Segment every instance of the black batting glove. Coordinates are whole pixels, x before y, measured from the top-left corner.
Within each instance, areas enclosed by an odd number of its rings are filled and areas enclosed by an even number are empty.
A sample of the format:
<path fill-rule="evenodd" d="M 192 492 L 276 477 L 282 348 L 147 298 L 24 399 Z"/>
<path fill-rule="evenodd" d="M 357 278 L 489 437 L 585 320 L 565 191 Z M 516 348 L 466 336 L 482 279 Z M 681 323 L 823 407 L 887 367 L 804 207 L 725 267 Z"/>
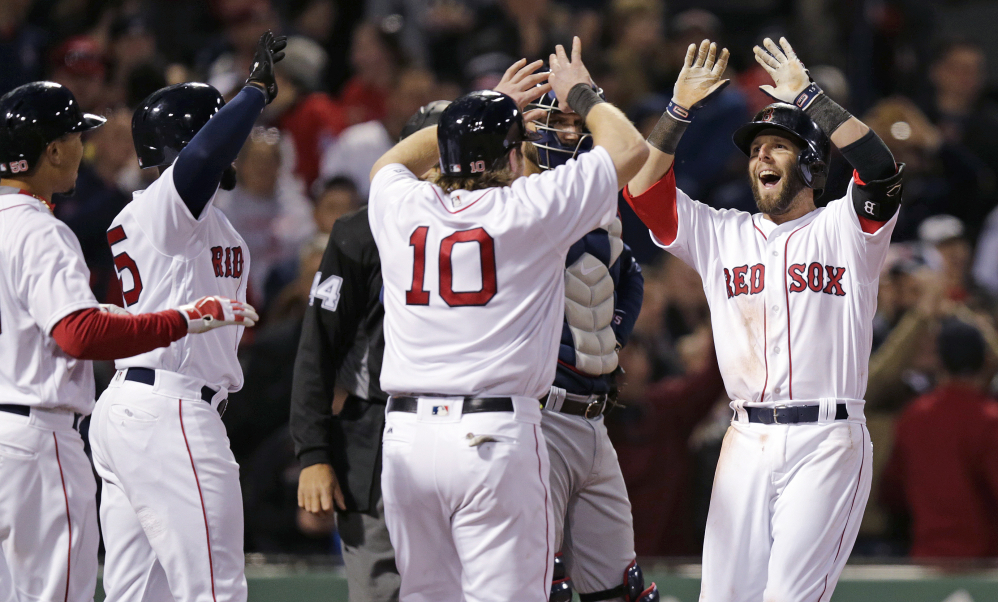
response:
<path fill-rule="evenodd" d="M 285 55 L 283 51 L 287 44 L 286 36 L 275 37 L 269 29 L 259 39 L 254 56 L 254 60 L 246 84 L 259 84 L 265 91 L 267 105 L 277 96 L 278 90 L 274 73 L 274 64 L 283 59 Z"/>

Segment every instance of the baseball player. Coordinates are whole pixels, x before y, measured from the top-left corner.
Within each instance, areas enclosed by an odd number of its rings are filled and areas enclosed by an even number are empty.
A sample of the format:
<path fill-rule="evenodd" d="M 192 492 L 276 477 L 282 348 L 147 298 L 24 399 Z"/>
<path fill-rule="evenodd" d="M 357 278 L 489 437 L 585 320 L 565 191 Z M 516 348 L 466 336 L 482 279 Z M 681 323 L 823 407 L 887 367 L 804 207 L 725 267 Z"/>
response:
<path fill-rule="evenodd" d="M 503 76 L 515 98 L 493 91 L 471 93 L 455 101 L 442 113 L 438 127 L 417 132 L 385 154 L 373 167 L 369 217 L 381 259 L 385 310 L 385 353 L 380 385 L 390 395 L 383 444 L 382 484 L 386 518 L 402 580 L 400 599 L 404 601 L 546 601 L 550 594 L 553 536 L 548 457 L 540 427 L 539 400 L 553 383 L 564 300 L 564 263 L 569 246 L 586 233 L 613 220 L 618 182 L 627 182 L 647 159 L 647 148 L 636 142 L 636 131 L 620 111 L 600 99 L 581 60 L 581 41 L 574 39 L 571 61 L 561 46 L 551 58 L 551 74 L 533 74 L 540 64 L 520 61 Z M 526 131 L 520 108 L 549 88 L 534 86 L 546 79 L 558 98 L 580 114 L 593 134 L 595 149 L 557 169 L 523 179 L 522 141 L 535 137 Z M 441 172 L 428 183 L 417 179 L 437 162 Z"/>
<path fill-rule="evenodd" d="M 299 476 L 298 506 L 320 516 L 335 510 L 351 600 L 355 602 L 391 602 L 398 599 L 400 581 L 384 516 L 380 485 L 381 469 L 381 438 L 384 428 L 387 398 L 379 383 L 384 350 L 381 264 L 368 219 L 367 206 L 336 221 L 319 269 L 314 278 L 295 365 L 294 385 L 292 390 L 290 428 L 302 470 Z M 448 101 L 437 101 L 420 109 L 403 128 L 401 139 L 437 123 Z M 338 414 L 333 414 L 338 389 L 345 391 Z"/>
<path fill-rule="evenodd" d="M 239 390 L 244 379 L 235 353 L 244 329 L 232 327 L 173 344 L 167 348 L 116 362 L 117 373 L 98 403 L 90 432 L 95 466 L 102 480 L 101 527 L 105 545 L 104 585 L 108 600 L 150 600 L 245 601 L 247 596 L 243 549 L 243 519 L 238 470 L 220 418 L 229 392 Z M 239 300 L 225 303 L 225 311 L 238 315 L 245 298 L 250 261 L 244 241 L 212 202 L 219 186 L 234 186 L 232 163 L 263 109 L 277 94 L 272 65 L 283 56 L 284 39 L 267 32 L 260 38 L 246 86 L 226 105 L 215 88 L 201 84 L 179 84 L 157 91 L 144 100 L 133 117 L 133 138 L 141 167 L 159 167 L 160 177 L 131 201 L 113 221 L 107 235 L 121 280 L 126 310 L 136 312 L 169 306 L 174 299 L 213 295 Z"/>
<path fill-rule="evenodd" d="M 734 143 L 749 156 L 749 178 L 760 214 L 711 209 L 676 190 L 672 167 L 676 145 L 696 106 L 719 87 L 727 52 L 715 61 L 717 47 L 704 41 L 698 51 L 691 45 L 670 106 L 647 141 L 654 149 L 648 163 L 625 190 L 625 197 L 651 231 L 656 242 L 699 272 L 710 307 L 718 360 L 734 414 L 717 465 L 705 535 L 701 597 L 706 602 L 777 600 L 829 601 L 857 534 L 871 485 L 871 446 L 863 411 L 879 275 L 900 206 L 902 170 L 884 144 L 871 130 L 827 97 L 810 79 L 787 40 L 781 38 L 779 46 L 769 39 L 755 49 L 756 59 L 775 81 L 761 89 L 780 101 L 765 108 L 734 134 Z M 815 202 L 825 184 L 831 141 L 856 170 L 846 196 L 817 209 Z"/>
<path fill-rule="evenodd" d="M 173 310 L 132 316 L 104 312 L 92 294 L 80 244 L 68 227 L 51 214 L 51 195 L 72 191 L 83 151 L 81 133 L 104 124 L 104 118 L 82 113 L 71 91 L 52 82 L 35 82 L 18 87 L 0 99 L 0 334 L 0 600 L 59 600 L 83 602 L 93 599 L 96 584 L 98 542 L 95 480 L 78 431 L 81 419 L 92 411 L 95 388 L 91 360 L 127 357 L 171 344 L 189 333 L 208 329 L 201 317 L 210 314 L 212 328 L 245 319 L 250 326 L 255 318 L 250 308 L 227 321 L 220 313 L 223 301 L 208 298 Z"/>
<path fill-rule="evenodd" d="M 618 351 L 627 341 L 641 308 L 644 280 L 628 246 L 621 241 L 621 221 L 616 217 L 608 227 L 591 231 L 570 247 L 565 263 L 565 312 L 554 383 L 544 402 L 541 422 L 551 464 L 550 482 L 555 520 L 555 550 L 559 550 L 552 589 L 551 602 L 570 602 L 573 583 L 584 601 L 617 600 L 652 602 L 660 598 L 654 583 L 646 589 L 640 567 L 636 565 L 631 511 L 621 471 L 602 416 L 613 404 Z M 555 96 L 549 92 L 529 107 L 544 109 L 545 117 L 533 123 L 541 138 L 533 143 L 540 169 L 551 170 L 592 149 L 592 139 L 577 113 L 559 110 Z"/>

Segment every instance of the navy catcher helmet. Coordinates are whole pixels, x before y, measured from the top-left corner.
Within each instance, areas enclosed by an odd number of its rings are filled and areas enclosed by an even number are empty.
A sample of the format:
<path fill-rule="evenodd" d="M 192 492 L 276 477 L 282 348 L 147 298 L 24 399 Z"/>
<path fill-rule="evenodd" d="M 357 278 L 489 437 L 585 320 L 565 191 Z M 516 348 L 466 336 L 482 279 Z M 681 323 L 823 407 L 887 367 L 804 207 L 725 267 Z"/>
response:
<path fill-rule="evenodd" d="M 220 93 L 212 86 L 200 83 L 180 83 L 160 89 L 143 100 L 132 118 L 132 136 L 140 167 L 144 168 L 170 165 L 194 136 L 225 103 Z"/>
<path fill-rule="evenodd" d="M 583 153 L 593 150 L 592 134 L 585 128 L 580 132 L 562 129 L 552 126 L 550 117 L 556 112 L 561 112 L 557 100 L 553 91 L 549 91 L 538 99 L 527 106 L 527 110 L 543 109 L 547 112 L 546 117 L 533 123 L 540 138 L 532 143 L 538 150 L 539 166 L 543 169 L 552 169 Z M 605 100 L 603 90 L 596 88 L 599 97 Z M 576 141 L 562 141 L 566 137 L 575 137 Z"/>
<path fill-rule="evenodd" d="M 42 153 L 50 143 L 67 134 L 91 130 L 105 123 L 105 117 L 83 113 L 71 91 L 60 84 L 42 81 L 34 82 L 17 87 L 0 98 L 0 177 L 9 177 L 33 169 Z"/>
<path fill-rule="evenodd" d="M 539 137 L 525 128 L 523 116 L 513 99 L 506 95 L 495 91 L 486 90 L 469 93 L 457 99 L 443 110 L 438 123 L 438 144 L 440 156 L 440 168 L 443 175 L 452 176 L 472 176 L 496 169 L 505 158 L 508 152 L 525 140 L 535 140 Z"/>
<path fill-rule="evenodd" d="M 786 103 L 773 103 L 762 110 L 748 123 L 740 127 L 733 135 L 734 144 L 748 156 L 752 142 L 763 130 L 776 129 L 787 133 L 801 148 L 797 162 L 800 173 L 807 186 L 815 190 L 815 198 L 819 195 L 825 186 L 828 172 L 831 144 L 828 137 L 809 116 L 797 107 Z"/>

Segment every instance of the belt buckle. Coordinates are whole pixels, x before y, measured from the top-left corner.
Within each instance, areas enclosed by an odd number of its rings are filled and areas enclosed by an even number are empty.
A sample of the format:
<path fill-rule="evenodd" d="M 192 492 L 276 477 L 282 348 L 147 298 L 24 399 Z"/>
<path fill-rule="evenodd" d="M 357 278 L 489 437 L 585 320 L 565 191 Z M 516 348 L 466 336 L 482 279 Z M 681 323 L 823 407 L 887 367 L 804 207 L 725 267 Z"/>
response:
<path fill-rule="evenodd" d="M 778 419 L 778 407 L 774 406 L 772 409 L 773 424 L 779 424 Z"/>
<path fill-rule="evenodd" d="M 588 419 L 594 419 L 600 416 L 605 410 L 608 399 L 606 395 L 602 395 L 597 399 L 589 402 L 585 412 L 584 417 Z M 595 408 L 600 408 L 594 413 L 592 413 Z"/>

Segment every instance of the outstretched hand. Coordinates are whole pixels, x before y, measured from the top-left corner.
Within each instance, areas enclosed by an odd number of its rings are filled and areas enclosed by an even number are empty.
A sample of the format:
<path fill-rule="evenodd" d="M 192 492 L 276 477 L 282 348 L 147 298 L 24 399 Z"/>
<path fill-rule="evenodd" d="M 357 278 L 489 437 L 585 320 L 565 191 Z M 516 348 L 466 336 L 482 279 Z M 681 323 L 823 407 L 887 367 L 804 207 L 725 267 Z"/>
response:
<path fill-rule="evenodd" d="M 730 79 L 721 80 L 727 65 L 730 54 L 727 49 L 722 49 L 718 57 L 717 44 L 705 39 L 701 42 L 698 50 L 696 44 L 689 44 L 683 67 L 674 87 L 673 102 L 686 109 L 694 109 L 699 107 L 729 84 Z"/>
<path fill-rule="evenodd" d="M 556 45 L 556 53 L 549 56 L 549 64 L 551 71 L 548 81 L 559 102 L 559 108 L 565 112 L 573 112 L 567 103 L 568 94 L 574 86 L 580 83 L 592 86 L 592 79 L 581 58 L 581 40 L 577 35 L 573 40 L 571 60 L 567 55 L 563 45 Z"/>
<path fill-rule="evenodd" d="M 267 105 L 277 96 L 278 90 L 274 73 L 274 64 L 283 59 L 285 55 L 283 51 L 287 44 L 286 36 L 275 37 L 269 29 L 259 39 L 254 55 L 254 60 L 246 84 L 255 84 L 263 89 L 267 97 Z"/>
<path fill-rule="evenodd" d="M 551 86 L 547 81 L 549 76 L 548 72 L 534 73 L 544 65 L 541 59 L 528 64 L 526 59 L 520 59 L 507 69 L 498 85 L 493 90 L 508 95 L 516 102 L 518 108 L 522 111 L 526 105 L 542 96 L 551 90 Z"/>
<path fill-rule="evenodd" d="M 810 83 L 810 76 L 785 37 L 780 37 L 780 47 L 768 37 L 763 40 L 764 49 L 757 46 L 753 48 L 756 60 L 769 74 L 773 79 L 775 86 L 766 85 L 760 86 L 760 90 L 777 100 L 788 103 L 792 103 L 800 93 L 806 89 Z"/>

